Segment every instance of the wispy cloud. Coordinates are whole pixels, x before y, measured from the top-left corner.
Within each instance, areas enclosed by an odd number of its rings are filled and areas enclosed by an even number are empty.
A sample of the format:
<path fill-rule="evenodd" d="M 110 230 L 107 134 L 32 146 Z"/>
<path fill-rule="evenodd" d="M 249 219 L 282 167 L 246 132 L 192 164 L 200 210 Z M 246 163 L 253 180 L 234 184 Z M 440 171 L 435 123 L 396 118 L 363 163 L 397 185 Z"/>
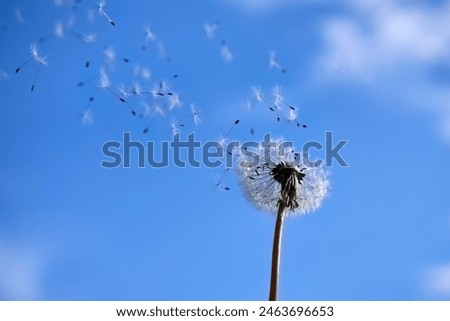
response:
<path fill-rule="evenodd" d="M 426 291 L 434 298 L 446 299 L 450 299 L 450 263 L 439 265 L 430 268 L 426 273 L 425 282 Z"/>
<path fill-rule="evenodd" d="M 354 72 L 376 72 L 380 67 L 393 68 L 398 64 L 413 63 L 418 63 L 422 65 L 428 65 L 441 60 L 447 60 L 450 52 L 450 4 L 443 7 L 418 7 L 404 6 L 393 1 L 375 0 L 359 3 L 352 0 L 347 2 L 354 13 L 349 16 L 332 19 L 325 24 L 324 33 L 327 49 L 324 59 L 329 62 L 331 66 Z"/>
<path fill-rule="evenodd" d="M 36 300 L 41 298 L 42 257 L 39 256 L 39 251 L 29 248 L 25 248 L 9 245 L 2 242 L 0 245 L 0 300 Z"/>
<path fill-rule="evenodd" d="M 247 12 L 266 12 L 273 9 L 278 8 L 296 5 L 300 5 L 307 2 L 311 2 L 314 0 L 247 0 L 243 1 L 239 0 L 219 0 L 223 3 L 228 4 L 235 6 L 238 9 Z M 322 0 L 319 0 L 315 2 L 322 2 Z"/>
<path fill-rule="evenodd" d="M 436 126 L 436 130 L 446 142 L 450 142 L 450 115 L 449 96 L 442 84 L 430 81 L 428 74 L 438 64 L 450 66 L 450 3 L 443 5 L 407 5 L 403 2 L 382 0 L 371 0 L 360 2 L 349 0 L 344 3 L 347 7 L 346 14 L 326 20 L 323 27 L 324 51 L 320 58 L 320 64 L 331 79 L 342 76 L 365 81 L 374 82 L 407 99 L 408 105 L 425 109 L 435 114 L 439 120 Z"/>

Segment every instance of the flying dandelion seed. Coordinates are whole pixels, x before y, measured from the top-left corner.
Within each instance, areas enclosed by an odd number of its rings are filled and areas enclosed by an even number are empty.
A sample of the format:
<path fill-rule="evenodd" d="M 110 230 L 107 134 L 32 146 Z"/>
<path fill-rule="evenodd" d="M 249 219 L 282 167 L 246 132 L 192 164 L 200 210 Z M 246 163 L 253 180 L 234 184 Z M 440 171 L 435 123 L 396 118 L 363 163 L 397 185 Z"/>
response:
<path fill-rule="evenodd" d="M 173 94 L 172 96 L 171 94 L 168 100 L 168 110 L 171 111 L 175 108 L 177 107 L 181 107 L 182 105 L 182 103 L 179 94 Z"/>
<path fill-rule="evenodd" d="M 34 91 L 35 87 L 35 83 L 39 74 L 42 65 L 47 66 L 48 64 L 47 57 L 42 56 L 39 52 L 39 48 L 36 43 L 32 43 L 30 46 L 30 56 L 20 67 L 16 68 L 15 73 L 17 73 L 26 65 L 32 60 L 35 60 L 38 64 L 38 68 L 33 80 L 33 82 L 31 87 L 31 91 Z"/>
<path fill-rule="evenodd" d="M 83 126 L 87 126 L 92 125 L 93 121 L 93 115 L 91 109 L 89 109 L 82 113 L 82 115 L 81 119 Z"/>
<path fill-rule="evenodd" d="M 156 41 L 157 37 L 156 36 L 153 32 L 150 26 L 146 26 L 144 31 L 145 33 L 145 38 L 144 43 L 141 48 L 143 49 L 141 50 L 146 50 L 147 48 L 147 44 L 148 42 L 152 42 Z"/>
<path fill-rule="evenodd" d="M 230 187 L 224 184 L 223 185 L 223 180 L 224 176 L 228 174 L 230 170 L 230 168 L 227 168 L 217 180 L 215 181 L 214 186 L 214 191 L 222 190 L 223 191 L 230 191 L 231 189 Z"/>
<path fill-rule="evenodd" d="M 148 125 L 144 128 L 143 132 L 144 134 L 148 133 L 149 130 L 155 120 L 156 116 L 159 116 L 164 117 L 165 113 L 163 109 L 160 105 L 151 106 L 150 104 L 146 103 L 144 103 L 144 109 L 143 116 L 146 117 L 153 117 Z M 175 128 L 176 127 L 177 127 L 175 123 L 173 123 Z"/>
<path fill-rule="evenodd" d="M 105 11 L 104 8 L 106 5 L 106 1 L 104 0 L 102 0 L 98 2 L 98 12 L 100 15 L 105 17 L 109 22 L 112 26 L 116 26 L 115 22 L 113 21 Z"/>
<path fill-rule="evenodd" d="M 177 120 L 173 119 L 171 122 L 170 126 L 172 134 L 173 137 L 180 133 L 181 128 L 185 127 L 184 126 L 184 124 L 180 124 Z"/>
<path fill-rule="evenodd" d="M 273 107 L 270 108 L 271 110 L 276 112 L 277 116 L 277 120 L 279 123 L 280 119 L 280 111 L 282 110 L 282 106 L 281 106 L 284 102 L 284 98 L 281 94 L 281 90 L 279 86 L 275 86 L 272 91 L 274 99 L 274 103 Z"/>
<path fill-rule="evenodd" d="M 194 123 L 195 125 L 199 125 L 202 122 L 199 116 L 199 114 L 201 110 L 199 107 L 193 104 L 190 105 L 191 114 L 193 118 Z"/>
<path fill-rule="evenodd" d="M 95 98 L 96 97 L 92 96 L 90 98 L 89 96 L 87 110 L 88 110 L 90 109 L 93 102 Z"/>
<path fill-rule="evenodd" d="M 82 38 L 85 43 L 88 44 L 88 50 L 90 49 L 90 45 L 96 42 L 97 42 L 97 38 L 96 34 L 82 34 Z M 88 59 L 86 59 L 85 66 L 85 68 L 88 68 L 90 65 L 90 60 Z"/>
<path fill-rule="evenodd" d="M 232 131 L 235 127 L 237 125 L 241 122 L 240 121 L 238 118 L 233 124 L 232 126 L 225 135 L 224 138 L 228 138 L 228 137 Z"/>
<path fill-rule="evenodd" d="M 231 63 L 233 60 L 233 56 L 232 52 L 230 48 L 227 44 L 226 41 L 222 40 L 221 45 L 221 55 L 223 60 L 227 63 Z"/>
<path fill-rule="evenodd" d="M 94 80 L 98 79 L 98 76 L 95 76 L 91 77 L 85 80 L 79 81 L 77 84 L 78 87 L 82 87 L 86 85 L 88 83 Z"/>
<path fill-rule="evenodd" d="M 289 109 L 288 112 L 287 118 L 290 123 L 292 123 L 296 124 L 297 127 L 307 128 L 307 126 L 308 125 L 299 123 L 297 113 L 298 112 L 294 109 Z"/>
<path fill-rule="evenodd" d="M 16 20 L 19 24 L 23 24 L 25 21 L 24 17 L 23 16 L 22 12 L 20 8 L 15 8 L 15 16 Z"/>
<path fill-rule="evenodd" d="M 282 109 L 281 106 L 283 105 L 287 107 L 288 107 L 287 118 L 290 123 L 295 123 L 297 127 L 307 128 L 306 124 L 301 124 L 298 120 L 298 118 L 297 111 L 295 107 L 285 102 L 285 100 L 281 93 L 281 88 L 278 86 L 274 86 L 272 92 L 273 92 L 275 109 L 277 112 L 277 118 L 278 122 L 280 120 L 279 113 Z"/>
<path fill-rule="evenodd" d="M 218 22 L 220 21 L 216 20 L 213 23 L 209 24 L 210 23 L 205 23 L 204 26 L 204 30 L 206 35 L 208 39 L 212 39 L 214 38 L 214 34 L 218 28 L 220 23 Z"/>
<path fill-rule="evenodd" d="M 59 38 L 63 38 L 64 36 L 64 26 L 62 22 L 61 21 L 57 21 L 55 25 L 54 32 L 55 36 Z"/>
<path fill-rule="evenodd" d="M 253 86 L 252 88 L 251 86 L 251 93 L 254 98 L 260 103 L 264 103 L 271 111 L 275 111 L 275 110 L 268 102 L 264 97 L 260 88 L 258 87 Z"/>
<path fill-rule="evenodd" d="M 326 173 L 322 167 L 307 167 L 303 162 L 303 157 L 281 140 L 272 141 L 272 148 L 267 144 L 260 144 L 256 149 L 255 153 L 258 157 L 250 160 L 243 154 L 238 156 L 237 168 L 238 178 L 245 196 L 257 208 L 276 214 L 276 220 L 273 246 L 271 280 L 269 296 L 269 301 L 277 300 L 280 259 L 282 228 L 285 217 L 311 212 L 320 207 L 328 192 L 330 184 Z"/>
<path fill-rule="evenodd" d="M 99 73 L 99 86 L 100 88 L 108 90 L 110 92 L 120 100 L 121 102 L 126 104 L 129 108 L 133 116 L 136 116 L 136 113 L 129 103 L 120 95 L 116 92 L 110 88 L 110 80 L 106 73 L 104 69 L 102 68 Z"/>
<path fill-rule="evenodd" d="M 126 63 L 129 63 L 129 59 L 125 57 L 121 57 L 117 55 L 115 51 L 112 47 L 113 46 L 106 46 L 104 50 L 104 53 L 108 61 L 109 60 L 111 62 L 115 61 L 117 59 L 121 60 Z"/>
<path fill-rule="evenodd" d="M 270 51 L 269 58 L 269 68 L 277 69 L 278 70 L 282 72 L 282 73 L 286 73 L 286 69 L 280 65 L 276 59 L 276 56 L 274 51 Z"/>

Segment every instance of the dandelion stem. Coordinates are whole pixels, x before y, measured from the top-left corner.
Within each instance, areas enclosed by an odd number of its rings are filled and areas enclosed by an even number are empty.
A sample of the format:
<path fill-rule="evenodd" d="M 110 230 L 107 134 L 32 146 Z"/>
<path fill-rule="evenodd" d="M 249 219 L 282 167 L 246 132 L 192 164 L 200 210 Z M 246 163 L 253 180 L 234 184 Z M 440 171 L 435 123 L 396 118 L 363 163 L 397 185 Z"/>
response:
<path fill-rule="evenodd" d="M 272 259 L 271 277 L 269 297 L 269 301 L 277 301 L 278 286 L 279 276 L 280 262 L 281 246 L 282 234 L 284 219 L 284 215 L 286 207 L 286 203 L 280 199 L 278 205 L 278 209 L 275 227 L 273 244 Z"/>

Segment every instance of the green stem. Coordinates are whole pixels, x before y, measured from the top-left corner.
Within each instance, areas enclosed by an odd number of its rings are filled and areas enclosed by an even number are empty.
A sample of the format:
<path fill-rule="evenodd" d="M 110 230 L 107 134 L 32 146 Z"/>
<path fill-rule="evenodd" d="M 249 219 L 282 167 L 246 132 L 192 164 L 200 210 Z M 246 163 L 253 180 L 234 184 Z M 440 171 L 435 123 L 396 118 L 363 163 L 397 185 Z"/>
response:
<path fill-rule="evenodd" d="M 273 244 L 272 259 L 271 280 L 270 284 L 269 301 L 277 301 L 278 286 L 279 276 L 280 262 L 281 244 L 282 234 L 284 219 L 284 214 L 286 207 L 286 203 L 280 200 L 279 202 L 277 215 L 275 227 Z"/>

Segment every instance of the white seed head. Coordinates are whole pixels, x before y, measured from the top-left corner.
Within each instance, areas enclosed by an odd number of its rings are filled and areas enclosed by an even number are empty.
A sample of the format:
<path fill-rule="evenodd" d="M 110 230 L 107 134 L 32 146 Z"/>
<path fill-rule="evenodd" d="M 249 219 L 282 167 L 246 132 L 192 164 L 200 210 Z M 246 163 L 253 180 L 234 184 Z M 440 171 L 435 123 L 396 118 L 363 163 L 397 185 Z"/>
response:
<path fill-rule="evenodd" d="M 83 34 L 82 37 L 84 42 L 89 43 L 87 44 L 94 43 L 97 41 L 97 37 L 96 34 Z"/>
<path fill-rule="evenodd" d="M 182 103 L 180 99 L 180 98 L 179 94 L 175 93 L 173 95 L 169 96 L 168 106 L 168 110 L 171 111 L 176 107 L 181 107 Z"/>
<path fill-rule="evenodd" d="M 231 63 L 233 60 L 233 54 L 230 48 L 225 44 L 223 44 L 221 48 L 221 55 L 223 60 L 227 63 Z"/>
<path fill-rule="evenodd" d="M 81 118 L 82 123 L 84 126 L 88 126 L 92 124 L 93 122 L 93 115 L 91 109 L 87 109 L 82 115 L 82 120 Z"/>
<path fill-rule="evenodd" d="M 37 62 L 46 66 L 47 64 L 48 66 L 47 56 L 41 56 L 41 54 L 39 52 L 39 48 L 37 44 L 36 43 L 32 43 L 30 46 L 30 52 L 32 56 L 33 59 Z"/>
<path fill-rule="evenodd" d="M 117 55 L 114 49 L 110 46 L 108 46 L 104 51 L 104 53 L 108 60 L 113 61 L 117 58 Z"/>
<path fill-rule="evenodd" d="M 274 105 L 278 107 L 279 107 L 283 104 L 284 100 L 284 98 L 281 93 L 281 88 L 278 86 L 274 86 L 272 91 L 274 99 Z"/>
<path fill-rule="evenodd" d="M 192 114 L 193 120 L 195 125 L 199 125 L 202 122 L 199 116 L 201 109 L 197 106 L 195 104 L 191 104 L 190 106 L 191 112 L 191 116 Z"/>
<path fill-rule="evenodd" d="M 286 211 L 286 215 L 304 214 L 315 210 L 320 207 L 330 188 L 330 184 L 327 173 L 322 167 L 307 167 L 303 161 L 303 157 L 300 153 L 296 153 L 292 147 L 280 140 L 272 141 L 272 148 L 264 144 L 260 143 L 254 150 L 242 151 L 238 155 L 236 164 L 239 182 L 247 199 L 256 207 L 263 210 L 274 214 L 277 213 L 278 206 L 282 201 L 290 211 Z"/>
<path fill-rule="evenodd" d="M 251 86 L 251 92 L 252 94 L 258 102 L 263 102 L 264 100 L 263 95 L 262 97 L 262 92 L 260 88 L 260 87 L 253 86 L 252 88 Z"/>
<path fill-rule="evenodd" d="M 99 87 L 105 89 L 110 87 L 110 80 L 108 76 L 103 68 L 101 68 L 99 74 Z"/>
<path fill-rule="evenodd" d="M 287 118 L 289 122 L 296 122 L 297 120 L 297 115 L 296 111 L 292 110 L 293 109 L 289 109 L 288 113 Z"/>

